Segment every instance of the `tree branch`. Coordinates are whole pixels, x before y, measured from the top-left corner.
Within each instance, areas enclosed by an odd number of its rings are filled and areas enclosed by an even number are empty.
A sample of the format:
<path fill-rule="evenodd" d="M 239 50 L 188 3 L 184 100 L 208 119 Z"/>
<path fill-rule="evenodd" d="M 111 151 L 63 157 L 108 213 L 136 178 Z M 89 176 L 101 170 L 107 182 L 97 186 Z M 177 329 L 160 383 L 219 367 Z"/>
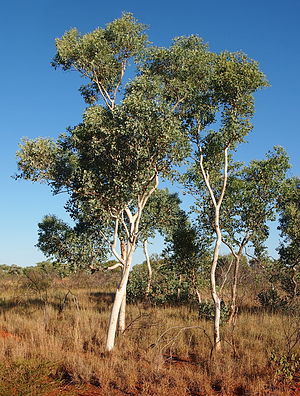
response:
<path fill-rule="evenodd" d="M 125 72 L 126 66 L 127 61 L 123 61 L 125 62 L 122 62 L 122 66 L 121 70 L 120 77 L 118 84 L 117 84 L 113 94 L 113 99 L 111 99 L 111 102 L 112 110 L 114 109 L 117 93 L 120 86 L 122 82 L 123 77 Z"/>
<path fill-rule="evenodd" d="M 115 269 L 119 267 L 123 268 L 124 267 L 123 264 L 119 263 L 117 263 L 107 268 L 107 270 L 111 270 Z"/>
<path fill-rule="evenodd" d="M 224 197 L 227 183 L 228 177 L 228 151 L 229 147 L 227 146 L 224 151 L 224 173 L 223 184 L 220 196 L 218 202 L 217 206 L 220 207 Z"/>
<path fill-rule="evenodd" d="M 116 218 L 115 223 L 115 227 L 114 231 L 113 240 L 111 244 L 111 249 L 113 254 L 122 265 L 125 265 L 125 263 L 121 256 L 117 253 L 116 248 L 117 239 L 118 233 L 119 224 L 119 220 L 120 219 Z"/>
<path fill-rule="evenodd" d="M 200 166 L 201 172 L 203 176 L 204 180 L 210 195 L 212 201 L 215 208 L 217 207 L 217 203 L 212 189 L 209 180 L 209 176 L 206 172 L 203 165 L 203 158 L 204 160 L 202 148 L 199 144 L 198 147 L 198 148 L 200 152 Z"/>

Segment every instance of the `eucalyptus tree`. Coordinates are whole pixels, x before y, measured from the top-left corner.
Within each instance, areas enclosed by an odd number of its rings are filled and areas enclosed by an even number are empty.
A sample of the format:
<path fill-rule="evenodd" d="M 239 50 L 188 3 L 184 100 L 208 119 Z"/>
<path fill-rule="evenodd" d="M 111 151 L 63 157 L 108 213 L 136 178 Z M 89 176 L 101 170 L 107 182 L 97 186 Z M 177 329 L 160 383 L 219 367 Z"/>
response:
<path fill-rule="evenodd" d="M 142 214 L 149 199 L 157 188 L 159 176 L 170 177 L 174 165 L 179 164 L 188 153 L 192 144 L 197 167 L 202 173 L 203 180 L 216 211 L 215 224 L 217 238 L 211 273 L 211 286 L 216 308 L 215 329 L 215 344 L 219 345 L 219 324 L 220 302 L 215 285 L 215 273 L 220 240 L 219 219 L 220 207 L 226 190 L 228 153 L 240 143 L 251 128 L 249 120 L 253 112 L 253 92 L 266 82 L 256 63 L 242 54 L 222 53 L 218 55 L 211 52 L 198 36 L 178 37 L 169 48 L 149 46 L 144 31 L 144 26 L 137 22 L 131 14 L 125 14 L 120 18 L 110 23 L 103 29 L 99 28 L 88 34 L 80 35 L 76 29 L 72 29 L 56 42 L 57 53 L 53 62 L 53 66 L 76 71 L 88 82 L 79 89 L 89 106 L 85 112 L 82 123 L 69 130 L 55 141 L 47 139 L 24 140 L 19 153 L 19 177 L 36 181 L 46 181 L 55 193 L 67 190 L 70 195 L 68 210 L 74 213 L 81 210 L 92 211 L 94 216 L 113 225 L 111 249 L 123 271 L 123 277 L 117 289 L 108 331 L 107 350 L 113 349 L 119 311 L 125 292 L 133 254 L 137 244 Z M 123 86 L 124 78 L 130 59 L 138 62 L 138 73 L 127 86 Z M 123 257 L 116 249 L 118 234 L 126 234 L 126 251 Z M 220 156 L 224 157 L 224 176 L 214 164 Z M 216 132 L 207 131 L 208 127 L 218 120 L 221 128 Z M 213 187 L 209 181 L 214 174 L 219 174 Z"/>
<path fill-rule="evenodd" d="M 234 258 L 232 263 L 234 275 L 232 285 L 231 308 L 229 322 L 232 324 L 236 314 L 236 308 L 237 290 L 240 262 L 246 246 L 250 244 L 257 255 L 261 255 L 264 250 L 264 243 L 268 237 L 269 233 L 268 221 L 275 220 L 276 204 L 282 185 L 285 179 L 286 172 L 289 167 L 289 161 L 286 152 L 280 147 L 275 147 L 273 152 L 268 152 L 265 159 L 261 160 L 252 160 L 248 166 L 231 166 L 232 171 L 228 179 L 227 192 L 223 200 L 223 209 L 220 215 L 220 226 L 222 233 L 222 241 L 230 250 Z M 214 215 L 212 212 L 208 201 L 206 204 L 206 221 L 210 223 Z"/>
<path fill-rule="evenodd" d="M 158 49 L 155 59 L 150 61 L 148 67 L 151 72 L 162 75 L 168 95 L 168 100 L 173 102 L 175 110 L 179 116 L 189 137 L 193 150 L 191 166 L 186 179 L 190 189 L 200 202 L 208 197 L 213 210 L 214 216 L 212 221 L 215 237 L 214 251 L 210 274 L 211 292 L 215 307 L 214 334 L 215 349 L 220 349 L 220 314 L 221 304 L 216 285 L 216 271 L 222 236 L 220 225 L 220 219 L 221 207 L 226 191 L 231 153 L 235 150 L 252 128 L 251 121 L 254 111 L 253 94 L 257 89 L 268 85 L 262 72 L 260 72 L 257 63 L 241 53 L 231 53 L 225 52 L 218 55 L 209 53 L 205 45 L 196 37 L 189 38 L 179 38 L 169 52 Z"/>
<path fill-rule="evenodd" d="M 283 239 L 278 249 L 279 255 L 279 263 L 278 263 L 285 275 L 281 276 L 284 287 L 290 294 L 293 298 L 300 294 L 299 293 L 300 273 L 299 275 L 300 263 L 300 181 L 299 177 L 292 177 L 294 178 L 287 179 L 283 187 L 282 192 L 278 199 L 279 225 L 278 229 L 281 231 L 281 235 Z"/>
<path fill-rule="evenodd" d="M 182 134 L 181 123 L 174 115 L 170 106 L 159 95 L 160 85 L 146 79 L 143 75 L 138 75 L 124 90 L 122 86 L 124 75 L 130 60 L 140 57 L 147 44 L 147 39 L 144 33 L 144 26 L 138 23 L 131 14 L 125 14 L 120 18 L 110 23 L 103 29 L 99 28 L 89 34 L 81 35 L 75 29 L 71 29 L 61 38 L 56 40 L 57 53 L 52 65 L 67 70 L 75 70 L 88 82 L 79 89 L 89 106 L 84 113 L 82 122 L 54 140 L 46 138 L 29 139 L 24 140 L 18 153 L 19 178 L 48 183 L 54 194 L 67 191 L 70 197 L 67 209 L 76 217 L 78 212 L 91 213 L 91 217 L 107 224 L 113 228 L 111 237 L 103 232 L 102 237 L 110 241 L 111 251 L 122 268 L 122 278 L 117 289 L 111 315 L 107 338 L 107 350 L 110 351 L 114 345 L 118 317 L 122 301 L 125 294 L 132 258 L 137 244 L 142 213 L 150 197 L 157 188 L 159 175 L 168 177 L 173 164 L 179 163 L 187 154 L 188 146 L 186 137 Z M 118 234 L 126 235 L 126 251 L 124 257 L 117 251 L 117 242 Z"/>
<path fill-rule="evenodd" d="M 201 118 L 196 121 L 191 131 L 191 137 L 195 147 L 195 161 L 192 167 L 192 185 L 196 179 L 196 185 L 201 191 L 198 197 L 208 196 L 213 209 L 212 225 L 216 236 L 210 275 L 212 297 L 215 307 L 214 330 L 214 343 L 216 350 L 220 350 L 221 346 L 220 329 L 221 301 L 216 285 L 216 272 L 220 248 L 222 240 L 222 233 L 220 219 L 222 211 L 221 207 L 225 196 L 230 168 L 229 163 L 231 154 L 244 139 L 251 129 L 250 119 L 254 112 L 253 99 L 253 93 L 259 88 L 266 85 L 264 77 L 258 69 L 257 63 L 249 60 L 244 55 L 236 54 L 235 55 L 224 53 L 219 59 L 216 69 L 217 76 L 215 82 L 216 95 L 219 103 L 221 113 L 219 122 L 220 126 L 217 130 L 210 130 L 202 137 L 203 125 Z"/>

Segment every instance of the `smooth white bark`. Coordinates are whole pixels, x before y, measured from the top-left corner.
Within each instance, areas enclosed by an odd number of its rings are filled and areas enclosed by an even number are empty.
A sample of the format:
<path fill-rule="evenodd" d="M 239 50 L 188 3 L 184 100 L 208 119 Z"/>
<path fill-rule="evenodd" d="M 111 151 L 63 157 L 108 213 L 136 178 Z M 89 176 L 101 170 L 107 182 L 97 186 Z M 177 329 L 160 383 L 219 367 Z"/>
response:
<path fill-rule="evenodd" d="M 216 285 L 216 271 L 221 243 L 222 241 L 222 236 L 221 231 L 219 225 L 219 210 L 216 210 L 215 219 L 215 229 L 217 237 L 214 250 L 212 266 L 211 267 L 211 292 L 215 307 L 214 330 L 214 346 L 217 351 L 221 349 L 220 328 L 221 305 L 221 301 L 218 295 Z"/>
<path fill-rule="evenodd" d="M 224 165 L 223 182 L 221 190 L 220 195 L 217 200 L 210 183 L 209 174 L 205 170 L 203 163 L 204 159 L 201 146 L 199 146 L 200 156 L 200 168 L 207 188 L 215 210 L 214 217 L 214 228 L 216 235 L 216 240 L 214 250 L 213 258 L 210 275 L 211 293 L 215 308 L 214 329 L 214 346 L 216 351 L 220 351 L 221 349 L 220 327 L 221 307 L 221 300 L 218 294 L 216 284 L 216 270 L 218 262 L 220 248 L 222 241 L 222 235 L 220 225 L 220 210 L 221 206 L 225 193 L 227 184 L 228 174 L 228 151 L 229 147 L 224 148 Z"/>
<path fill-rule="evenodd" d="M 128 206 L 124 208 L 124 212 L 126 213 L 129 225 L 129 228 L 124 221 L 123 216 L 124 213 L 119 213 L 119 216 L 115 216 L 115 226 L 113 240 L 111 246 L 112 252 L 121 264 L 123 265 L 122 278 L 116 291 L 115 297 L 111 313 L 106 343 L 106 351 L 111 352 L 114 346 L 118 322 L 123 320 L 120 316 L 122 316 L 121 309 L 125 312 L 126 290 L 133 256 L 136 246 L 138 236 L 139 226 L 143 210 L 149 198 L 156 189 L 158 185 L 158 172 L 156 169 L 153 175 L 148 182 L 148 186 L 153 185 L 138 198 L 137 211 L 133 214 Z M 126 253 L 123 248 L 121 243 L 121 254 L 118 254 L 116 250 L 116 245 L 119 229 L 119 220 L 125 229 L 127 235 L 126 248 Z M 125 254 L 125 258 L 121 257 Z M 123 308 L 121 308 L 123 303 Z"/>
<path fill-rule="evenodd" d="M 118 323 L 118 330 L 121 334 L 122 333 L 125 331 L 126 325 L 126 290 L 122 301 L 119 314 Z M 126 244 L 124 240 L 121 240 L 120 243 L 121 256 L 124 261 L 126 260 L 126 254 L 127 256 L 126 248 Z M 123 272 L 122 275 L 123 277 Z"/>
<path fill-rule="evenodd" d="M 133 250 L 132 252 L 133 247 L 130 248 L 131 252 L 127 256 L 124 269 L 122 278 L 120 283 L 116 291 L 115 297 L 109 323 L 108 333 L 107 334 L 106 349 L 109 353 L 113 348 L 115 343 L 115 339 L 118 321 L 119 315 L 121 308 L 123 300 L 126 294 L 126 289 L 128 281 L 129 273 L 131 265 Z"/>
<path fill-rule="evenodd" d="M 151 288 L 152 278 L 152 270 L 151 263 L 148 251 L 148 240 L 144 240 L 143 245 L 144 255 L 145 255 L 148 271 L 148 281 L 147 285 L 146 294 L 148 296 L 150 292 Z"/>
<path fill-rule="evenodd" d="M 122 301 L 119 314 L 118 327 L 119 332 L 122 333 L 125 331 L 126 325 L 126 292 L 125 290 L 125 294 L 122 300 Z"/>

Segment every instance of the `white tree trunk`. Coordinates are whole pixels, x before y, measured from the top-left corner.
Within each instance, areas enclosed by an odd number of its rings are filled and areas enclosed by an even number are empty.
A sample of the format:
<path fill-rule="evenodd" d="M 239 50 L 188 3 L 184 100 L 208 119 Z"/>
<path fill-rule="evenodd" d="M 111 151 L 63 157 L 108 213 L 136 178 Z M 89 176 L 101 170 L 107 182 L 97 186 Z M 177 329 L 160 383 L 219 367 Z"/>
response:
<path fill-rule="evenodd" d="M 148 239 L 144 240 L 143 245 L 144 254 L 145 256 L 148 269 L 148 280 L 146 292 L 146 296 L 148 296 L 150 294 L 152 281 L 152 269 L 150 260 L 148 250 Z"/>
<path fill-rule="evenodd" d="M 122 274 L 122 278 L 116 292 L 110 319 L 106 343 L 106 349 L 109 353 L 113 349 L 115 341 L 116 332 L 118 323 L 118 319 L 120 315 L 122 303 L 125 310 L 126 289 L 128 281 L 129 273 L 131 267 L 132 259 L 136 246 L 140 220 L 141 218 L 142 212 L 150 196 L 156 189 L 158 185 L 158 172 L 155 168 L 155 173 L 148 182 L 153 184 L 149 191 L 145 192 L 143 195 L 138 197 L 138 208 L 135 214 L 132 214 L 128 206 L 124 208 L 130 226 L 128 227 L 125 221 L 121 219 L 122 224 L 127 235 L 127 250 L 123 249 L 125 245 L 121 245 L 121 255 L 125 256 L 125 260 L 117 253 L 115 248 L 119 229 L 118 230 L 120 218 L 116 217 L 114 235 L 113 241 L 111 245 L 112 251 L 113 253 L 120 263 L 123 269 Z"/>
<path fill-rule="evenodd" d="M 211 284 L 211 292 L 214 303 L 215 308 L 214 329 L 214 346 L 216 351 L 221 350 L 220 327 L 221 305 L 221 300 L 217 292 L 216 283 L 216 271 L 221 243 L 222 241 L 222 235 L 220 227 L 220 210 L 221 206 L 225 193 L 227 184 L 228 174 L 228 152 L 229 146 L 224 149 L 224 169 L 223 184 L 220 195 L 218 200 L 217 200 L 209 180 L 209 174 L 205 170 L 203 164 L 204 157 L 203 155 L 201 146 L 199 146 L 199 150 L 201 154 L 200 159 L 200 167 L 203 177 L 211 198 L 213 204 L 215 209 L 214 227 L 217 237 L 216 239 L 210 276 Z"/>
<path fill-rule="evenodd" d="M 177 290 L 177 300 L 180 300 L 181 294 L 181 290 L 182 278 L 182 274 L 180 274 L 179 277 L 179 284 Z"/>
<path fill-rule="evenodd" d="M 230 311 L 229 324 L 233 324 L 235 320 L 237 307 L 236 306 L 237 291 L 238 277 L 240 262 L 241 255 L 239 251 L 239 254 L 235 256 L 234 278 L 233 281 L 231 293 L 231 302 Z"/>
<path fill-rule="evenodd" d="M 118 330 L 121 334 L 122 333 L 125 331 L 126 325 L 126 292 L 125 290 L 125 294 L 122 300 L 122 301 L 119 314 L 118 323 Z"/>
<path fill-rule="evenodd" d="M 132 259 L 133 251 L 135 247 L 131 246 L 129 255 L 127 255 L 125 264 L 122 278 L 116 292 L 113 306 L 110 318 L 109 326 L 107 335 L 106 348 L 107 351 L 111 351 L 114 346 L 117 327 L 119 315 L 124 297 L 126 296 L 126 290 Z"/>
<path fill-rule="evenodd" d="M 201 305 L 202 300 L 201 295 L 197 287 L 196 288 L 195 290 L 199 305 L 200 303 Z"/>
<path fill-rule="evenodd" d="M 193 291 L 195 294 L 197 298 L 199 304 L 201 304 L 202 301 L 200 292 L 199 291 L 197 285 L 197 277 L 195 269 L 193 269 L 192 272 L 192 283 Z"/>
<path fill-rule="evenodd" d="M 219 254 L 222 238 L 221 231 L 219 225 L 219 211 L 217 208 L 215 215 L 215 229 L 217 236 L 214 250 L 212 267 L 211 268 L 211 292 L 215 307 L 214 330 L 214 344 L 216 351 L 221 350 L 220 327 L 221 307 L 221 301 L 218 295 L 216 285 L 216 271 Z"/>
<path fill-rule="evenodd" d="M 122 301 L 119 314 L 118 323 L 118 330 L 121 334 L 122 333 L 125 331 L 126 325 L 126 290 Z M 124 240 L 121 240 L 120 243 L 121 258 L 125 261 L 126 261 L 126 254 L 127 256 L 126 248 L 126 244 Z M 123 278 L 124 271 L 122 271 L 122 276 Z"/>

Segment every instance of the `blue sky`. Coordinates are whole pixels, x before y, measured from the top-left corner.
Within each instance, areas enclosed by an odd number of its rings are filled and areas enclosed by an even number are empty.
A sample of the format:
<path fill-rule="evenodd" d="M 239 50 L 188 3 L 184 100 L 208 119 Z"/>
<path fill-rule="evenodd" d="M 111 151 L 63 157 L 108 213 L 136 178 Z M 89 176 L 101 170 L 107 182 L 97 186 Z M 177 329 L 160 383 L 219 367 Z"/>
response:
<path fill-rule="evenodd" d="M 218 52 L 223 50 L 236 51 L 242 50 L 258 62 L 271 83 L 271 87 L 256 93 L 256 114 L 254 120 L 254 128 L 248 139 L 249 143 L 240 147 L 238 156 L 240 160 L 259 159 L 275 145 L 281 145 L 287 150 L 293 166 L 289 175 L 300 175 L 299 143 L 300 81 L 299 77 L 300 65 L 300 22 L 300 0 L 279 1 L 275 0 L 253 1 L 219 0 L 210 1 L 190 0 L 179 2 L 154 0 L 150 2 L 130 1 L 104 2 L 100 0 L 43 0 L 11 1 L 3 0 L 0 7 L 0 38 L 1 52 L 0 75 L 1 83 L 0 100 L 1 116 L 0 131 L 2 140 L 0 148 L 1 178 L 1 196 L 0 263 L 24 265 L 32 265 L 43 259 L 43 255 L 34 247 L 37 241 L 37 224 L 45 214 L 54 213 L 63 218 L 68 219 L 63 209 L 65 197 L 61 196 L 53 197 L 48 187 L 24 181 L 15 181 L 11 177 L 16 171 L 15 153 L 21 137 L 56 136 L 68 126 L 80 122 L 85 105 L 78 92 L 80 81 L 75 73 L 56 71 L 49 65 L 55 53 L 54 39 L 74 26 L 83 34 L 120 16 L 122 11 L 133 12 L 136 18 L 149 26 L 148 34 L 153 44 L 168 46 L 174 36 L 197 34 L 209 43 L 210 49 Z M 270 240 L 270 250 L 273 254 L 278 238 L 273 225 L 273 234 Z"/>

